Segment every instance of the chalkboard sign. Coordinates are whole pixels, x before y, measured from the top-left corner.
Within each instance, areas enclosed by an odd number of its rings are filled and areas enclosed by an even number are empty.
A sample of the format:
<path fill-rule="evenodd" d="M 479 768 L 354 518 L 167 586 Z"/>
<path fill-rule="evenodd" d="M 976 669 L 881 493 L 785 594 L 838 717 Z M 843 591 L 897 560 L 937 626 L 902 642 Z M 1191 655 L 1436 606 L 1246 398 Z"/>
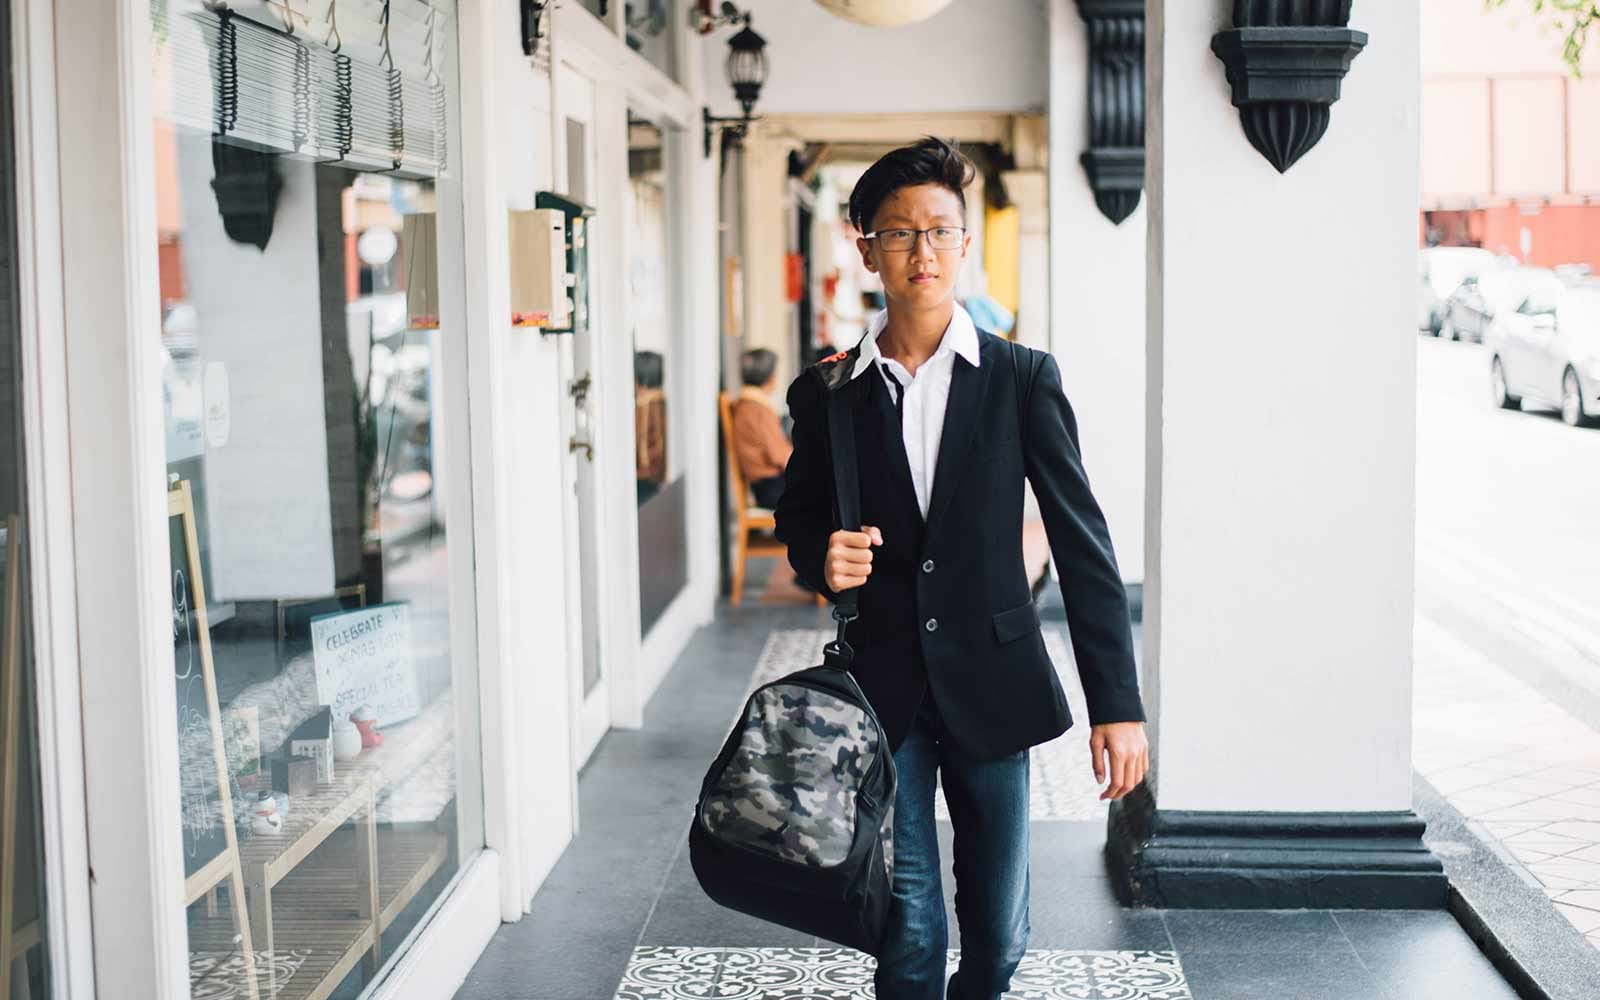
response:
<path fill-rule="evenodd" d="M 217 712 L 207 696 L 206 674 L 210 672 L 210 653 L 203 616 L 195 596 L 203 592 L 190 565 L 185 518 L 181 512 L 169 517 L 172 618 L 175 667 L 182 829 L 186 877 L 196 874 L 229 848 L 223 825 L 231 822 L 229 811 L 224 811 L 224 790 L 215 761 L 215 741 L 212 724 Z"/>
<path fill-rule="evenodd" d="M 185 876 L 184 901 L 188 906 L 224 880 L 230 880 L 230 902 L 249 985 L 247 995 L 256 1000 L 255 959 L 244 895 L 244 884 L 234 824 L 233 796 L 238 792 L 227 764 L 207 619 L 192 495 L 188 481 L 178 480 L 168 495 L 169 561 L 179 760 L 180 807 Z"/>
<path fill-rule="evenodd" d="M 216 864 L 234 847 L 233 796 L 238 792 L 226 766 L 201 575 L 196 543 L 192 503 L 186 481 L 169 494 L 169 538 L 172 632 L 173 638 L 181 816 L 185 875 L 190 878 Z"/>

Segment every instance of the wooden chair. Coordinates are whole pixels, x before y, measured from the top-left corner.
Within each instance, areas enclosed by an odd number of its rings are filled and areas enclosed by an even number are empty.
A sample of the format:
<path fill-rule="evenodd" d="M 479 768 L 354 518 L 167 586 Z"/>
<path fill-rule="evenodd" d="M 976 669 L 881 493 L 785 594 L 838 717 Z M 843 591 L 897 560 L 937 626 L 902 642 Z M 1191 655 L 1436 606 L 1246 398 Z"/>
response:
<path fill-rule="evenodd" d="M 734 440 L 732 418 L 732 399 L 723 391 L 719 396 L 719 415 L 735 504 L 737 549 L 733 569 L 730 601 L 735 607 L 741 604 L 747 561 L 751 556 L 767 556 L 786 557 L 787 547 L 770 534 L 776 529 L 773 511 L 755 505 L 738 461 Z M 827 604 L 826 598 L 818 592 L 815 603 L 821 607 Z"/>

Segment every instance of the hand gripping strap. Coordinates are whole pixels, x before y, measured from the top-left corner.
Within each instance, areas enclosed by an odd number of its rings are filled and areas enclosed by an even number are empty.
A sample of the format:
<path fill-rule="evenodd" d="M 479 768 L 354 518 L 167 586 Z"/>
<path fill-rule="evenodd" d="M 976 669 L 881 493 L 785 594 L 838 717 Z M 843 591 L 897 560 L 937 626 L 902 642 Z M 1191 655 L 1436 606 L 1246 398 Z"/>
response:
<path fill-rule="evenodd" d="M 860 498 L 856 456 L 851 392 L 848 383 L 827 394 L 830 447 L 835 485 L 835 498 L 840 530 L 858 531 L 861 526 Z M 831 661 L 835 655 L 842 656 L 844 665 L 848 665 L 853 654 L 845 640 L 846 624 L 857 617 L 858 597 L 855 587 L 836 594 L 833 616 L 838 622 L 838 634 L 828 657 Z"/>

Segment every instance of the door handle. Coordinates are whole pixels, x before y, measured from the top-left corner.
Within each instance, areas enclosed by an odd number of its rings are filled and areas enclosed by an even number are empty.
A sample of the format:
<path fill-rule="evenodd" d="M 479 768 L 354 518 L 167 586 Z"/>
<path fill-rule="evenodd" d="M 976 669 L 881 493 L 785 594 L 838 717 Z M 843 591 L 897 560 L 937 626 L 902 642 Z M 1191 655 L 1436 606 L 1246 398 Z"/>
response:
<path fill-rule="evenodd" d="M 577 406 L 584 406 L 586 402 L 586 397 L 592 383 L 590 373 L 585 373 L 582 377 L 569 383 L 569 393 L 574 399 Z"/>

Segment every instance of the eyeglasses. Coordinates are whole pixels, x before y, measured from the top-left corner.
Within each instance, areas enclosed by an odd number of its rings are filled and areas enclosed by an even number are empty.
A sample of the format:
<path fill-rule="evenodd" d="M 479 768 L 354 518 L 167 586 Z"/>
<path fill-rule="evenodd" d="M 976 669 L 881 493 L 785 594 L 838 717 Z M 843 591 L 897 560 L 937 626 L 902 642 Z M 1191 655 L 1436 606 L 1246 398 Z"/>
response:
<path fill-rule="evenodd" d="M 913 249 L 920 234 L 926 234 L 931 248 L 936 251 L 949 251 L 959 249 L 966 231 L 965 227 L 940 226 L 927 229 L 890 229 L 864 234 L 863 239 L 877 239 L 880 249 L 889 252 L 905 252 Z"/>

